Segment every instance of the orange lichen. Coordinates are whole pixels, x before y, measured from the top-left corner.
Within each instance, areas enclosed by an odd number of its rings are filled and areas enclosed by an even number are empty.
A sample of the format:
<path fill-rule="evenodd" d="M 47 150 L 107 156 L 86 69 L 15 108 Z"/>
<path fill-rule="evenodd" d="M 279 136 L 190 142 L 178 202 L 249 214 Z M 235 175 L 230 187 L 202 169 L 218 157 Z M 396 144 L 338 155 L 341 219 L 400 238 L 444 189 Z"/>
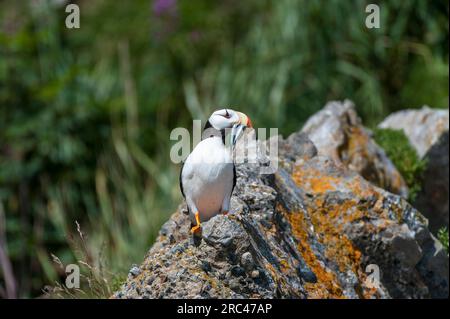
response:
<path fill-rule="evenodd" d="M 319 234 L 319 240 L 323 243 L 326 248 L 326 257 L 336 262 L 341 272 L 345 272 L 349 268 L 356 273 L 358 272 L 360 263 L 361 255 L 360 251 L 356 249 L 349 239 L 343 234 L 343 225 L 335 222 L 336 218 L 342 217 L 342 219 L 350 221 L 360 215 L 360 211 L 356 210 L 353 213 L 348 210 L 350 203 L 346 202 L 335 207 L 329 207 L 326 209 L 321 209 L 312 213 L 311 218 L 317 234 Z"/>
<path fill-rule="evenodd" d="M 307 181 L 307 182 L 302 179 L 302 176 L 303 172 L 299 170 L 295 169 L 294 170 L 293 176 L 294 180 L 302 180 L 303 184 L 306 184 L 309 189 L 314 192 L 319 192 L 319 193 L 328 191 L 332 191 L 336 190 L 337 184 L 339 181 L 339 179 L 332 176 L 320 177 L 317 174 L 317 178 L 313 177 L 310 176 Z M 314 172 L 310 172 L 310 174 L 314 175 Z"/>
<path fill-rule="evenodd" d="M 357 275 L 360 283 L 364 283 L 366 275 L 361 266 L 361 252 L 344 233 L 345 226 L 368 217 L 368 208 L 364 204 L 360 204 L 358 198 L 366 198 L 379 195 L 364 179 L 357 177 L 350 179 L 346 179 L 339 176 L 325 175 L 318 170 L 310 169 L 302 169 L 295 167 L 293 174 L 293 180 L 305 190 L 315 195 L 311 201 L 307 211 L 319 241 L 325 246 L 325 257 L 335 263 L 338 267 L 340 272 L 350 270 Z M 328 297 L 335 297 L 337 291 L 333 288 L 340 286 L 334 275 L 330 276 L 330 272 L 323 273 L 323 267 L 319 268 L 315 265 L 314 256 L 308 249 L 308 238 L 305 231 L 306 224 L 302 213 L 289 213 L 288 218 L 292 225 L 295 236 L 300 240 L 299 249 L 308 264 L 316 274 L 318 278 L 318 284 L 307 284 L 307 290 L 312 298 L 327 298 L 327 294 L 320 288 L 325 288 L 330 295 Z M 334 191 L 349 191 L 357 196 L 353 199 L 347 199 L 338 203 L 329 203 L 324 200 L 327 193 Z M 361 284 L 361 293 L 364 298 L 371 298 L 375 292 Z M 328 281 L 328 285 L 324 284 Z"/>
<path fill-rule="evenodd" d="M 347 190 L 347 191 L 351 192 L 359 197 L 369 197 L 373 195 L 378 197 L 379 193 L 361 177 L 357 176 L 351 179 L 345 179 L 341 176 L 325 175 L 319 170 L 309 166 L 307 169 L 303 169 L 299 166 L 295 166 L 293 170 L 292 176 L 297 185 L 301 185 L 302 188 L 313 193 L 325 193 L 331 191 Z"/>
<path fill-rule="evenodd" d="M 317 278 L 317 283 L 308 283 L 304 286 L 308 294 L 308 298 L 343 298 L 342 290 L 334 273 L 333 273 L 324 267 L 311 248 L 309 242 L 308 226 L 306 220 L 301 212 L 286 212 L 284 208 L 280 205 L 278 205 L 277 210 L 284 213 L 292 226 L 294 234 L 298 239 L 298 249 L 304 260 L 311 270 L 313 271 Z"/>

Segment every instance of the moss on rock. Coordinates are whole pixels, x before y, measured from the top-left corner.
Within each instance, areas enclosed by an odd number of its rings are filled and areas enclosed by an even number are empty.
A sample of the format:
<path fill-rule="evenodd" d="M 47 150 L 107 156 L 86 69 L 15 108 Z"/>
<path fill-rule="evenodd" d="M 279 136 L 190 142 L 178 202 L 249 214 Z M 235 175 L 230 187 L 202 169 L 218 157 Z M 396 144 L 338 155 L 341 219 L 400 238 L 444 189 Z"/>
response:
<path fill-rule="evenodd" d="M 378 128 L 374 130 L 374 137 L 376 142 L 383 148 L 387 155 L 398 169 L 405 180 L 409 189 L 408 201 L 413 202 L 422 188 L 423 180 L 423 175 L 426 168 L 426 160 L 419 158 L 415 149 L 411 146 L 407 137 L 401 130 L 385 129 Z"/>

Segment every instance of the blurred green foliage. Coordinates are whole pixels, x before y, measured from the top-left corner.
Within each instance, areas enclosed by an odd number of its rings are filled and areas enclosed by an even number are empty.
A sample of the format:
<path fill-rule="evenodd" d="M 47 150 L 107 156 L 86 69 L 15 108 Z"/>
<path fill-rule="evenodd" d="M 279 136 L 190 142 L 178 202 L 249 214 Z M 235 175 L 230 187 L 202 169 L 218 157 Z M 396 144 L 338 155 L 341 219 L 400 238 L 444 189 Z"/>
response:
<path fill-rule="evenodd" d="M 38 296 L 44 284 L 63 278 L 64 270 L 54 263 L 51 253 L 59 257 L 64 265 L 81 259 L 74 241 L 77 219 L 86 235 L 83 259 L 98 269 L 105 266 L 111 273 L 124 275 L 132 263 L 139 263 L 154 239 L 161 224 L 175 208 L 181 197 L 177 185 L 178 168 L 168 160 L 170 130 L 179 126 L 190 128 L 192 118 L 204 118 L 214 109 L 224 106 L 236 107 L 250 115 L 255 125 L 261 127 L 278 127 L 284 135 L 298 129 L 306 119 L 329 100 L 349 98 L 355 101 L 359 113 L 368 125 L 374 125 L 390 112 L 407 107 L 448 107 L 448 1 L 408 0 L 376 1 L 381 6 L 381 28 L 368 30 L 364 25 L 366 4 L 374 1 L 265 0 L 227 1 L 192 0 L 77 1 L 81 11 L 81 29 L 65 29 L 64 1 L 0 1 L 0 213 L 5 215 L 7 248 L 20 296 Z M 0 270 L 0 288 L 5 280 Z"/>
<path fill-rule="evenodd" d="M 437 236 L 438 235 L 439 242 L 440 241 L 446 250 L 448 255 L 449 251 L 449 232 L 447 228 L 443 227 L 444 228 L 439 229 Z"/>
<path fill-rule="evenodd" d="M 425 171 L 427 162 L 426 159 L 420 159 L 414 147 L 410 144 L 408 139 L 402 130 L 384 129 L 374 129 L 374 139 L 384 150 L 393 163 L 397 168 L 407 184 L 409 191 L 408 198 L 409 202 L 414 203 L 417 195 L 421 190 L 423 182 L 423 175 Z"/>

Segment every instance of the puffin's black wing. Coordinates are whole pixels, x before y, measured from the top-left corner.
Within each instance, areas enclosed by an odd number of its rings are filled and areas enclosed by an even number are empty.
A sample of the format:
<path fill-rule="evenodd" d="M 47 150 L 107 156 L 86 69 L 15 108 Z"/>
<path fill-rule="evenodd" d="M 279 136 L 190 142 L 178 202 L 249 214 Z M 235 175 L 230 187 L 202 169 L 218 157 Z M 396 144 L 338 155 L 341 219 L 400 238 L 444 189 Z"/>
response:
<path fill-rule="evenodd" d="M 179 184 L 181 192 L 184 198 L 185 198 L 184 189 L 183 190 L 182 174 L 184 166 L 184 162 L 182 162 L 182 165 L 180 171 L 179 180 Z"/>
<path fill-rule="evenodd" d="M 236 167 L 234 163 L 233 164 L 233 185 L 231 193 L 231 195 L 235 187 L 236 183 L 237 176 L 236 175 Z"/>

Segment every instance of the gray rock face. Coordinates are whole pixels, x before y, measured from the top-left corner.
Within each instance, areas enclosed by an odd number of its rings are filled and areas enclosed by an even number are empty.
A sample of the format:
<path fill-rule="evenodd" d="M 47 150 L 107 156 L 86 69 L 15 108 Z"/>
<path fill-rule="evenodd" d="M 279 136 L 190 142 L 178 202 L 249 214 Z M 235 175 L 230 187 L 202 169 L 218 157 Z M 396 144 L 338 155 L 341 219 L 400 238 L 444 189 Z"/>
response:
<path fill-rule="evenodd" d="M 448 138 L 449 134 L 449 110 L 435 110 L 425 106 L 419 110 L 405 110 L 394 113 L 386 118 L 383 122 L 379 124 L 379 128 L 386 128 L 402 130 L 408 138 L 411 144 L 416 150 L 419 156 L 426 159 L 427 164 L 424 176 L 424 182 L 422 190 L 418 195 L 414 204 L 429 220 L 430 225 L 430 229 L 434 234 L 442 227 L 449 227 L 449 142 Z"/>
<path fill-rule="evenodd" d="M 389 128 L 392 129 L 403 130 L 405 134 L 408 138 L 411 144 L 417 151 L 419 157 L 423 158 L 432 146 L 436 144 L 441 137 L 441 135 L 449 130 L 449 110 L 432 109 L 427 106 L 425 106 L 418 110 L 403 110 L 390 115 L 378 126 L 385 129 Z"/>
<path fill-rule="evenodd" d="M 449 132 L 445 131 L 441 136 L 437 142 L 429 149 L 425 155 L 427 162 L 426 171 L 425 169 L 423 187 L 414 204 L 429 220 L 430 229 L 434 234 L 442 227 L 449 227 Z"/>
<path fill-rule="evenodd" d="M 203 224 L 202 239 L 198 245 L 194 243 L 189 233 L 190 223 L 185 205 L 181 206 L 163 226 L 159 236 L 138 270 L 134 269 L 121 289 L 114 294 L 113 298 L 424 298 L 448 296 L 448 258 L 442 247 L 427 229 L 427 219 L 400 197 L 375 186 L 356 173 L 326 156 L 322 156 L 304 133 L 295 133 L 285 140 L 279 137 L 279 168 L 274 174 L 259 174 L 258 164 L 244 163 L 237 165 L 237 183 L 233 194 L 230 213 L 225 216 L 219 214 Z"/>
<path fill-rule="evenodd" d="M 325 156 L 334 160 L 336 164 L 343 165 L 351 170 L 356 172 L 372 183 L 378 186 L 397 194 L 407 197 L 408 191 L 406 184 L 403 178 L 381 148 L 377 145 L 371 137 L 371 132 L 362 126 L 361 121 L 356 112 L 354 104 L 351 101 L 347 100 L 343 102 L 334 101 L 326 104 L 325 108 L 312 116 L 303 127 L 302 132 L 306 133 L 318 150 L 319 155 Z"/>

